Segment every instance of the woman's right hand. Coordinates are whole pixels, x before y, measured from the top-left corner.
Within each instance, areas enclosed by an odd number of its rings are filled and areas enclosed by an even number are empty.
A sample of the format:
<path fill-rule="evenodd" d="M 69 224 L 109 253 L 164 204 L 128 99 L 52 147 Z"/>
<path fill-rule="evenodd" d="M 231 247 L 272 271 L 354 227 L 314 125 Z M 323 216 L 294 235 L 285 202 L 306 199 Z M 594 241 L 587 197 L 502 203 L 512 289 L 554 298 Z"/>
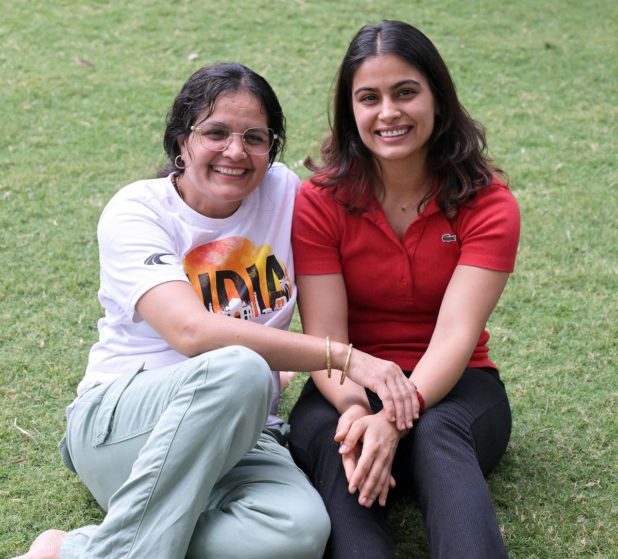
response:
<path fill-rule="evenodd" d="M 396 425 L 400 431 L 411 428 L 414 422 L 419 416 L 420 408 L 414 384 L 406 378 L 399 366 L 392 362 L 380 359 L 358 350 L 353 349 L 347 375 L 353 381 L 377 394 L 383 404 L 385 417 Z M 337 355 L 333 352 L 336 368 L 343 368 L 348 347 L 344 344 L 337 344 Z M 342 354 L 341 346 L 343 347 L 346 354 Z"/>
<path fill-rule="evenodd" d="M 345 473 L 349 484 L 348 489 L 350 493 L 360 492 L 358 501 L 361 506 L 371 507 L 377 500 L 381 506 L 385 506 L 389 490 L 395 487 L 395 481 L 391 473 L 392 466 L 399 441 L 404 434 L 385 418 L 382 411 L 375 414 L 364 415 L 354 414 L 348 418 L 348 412 L 344 412 L 340 419 L 335 438 L 340 444 L 340 452 Z"/>

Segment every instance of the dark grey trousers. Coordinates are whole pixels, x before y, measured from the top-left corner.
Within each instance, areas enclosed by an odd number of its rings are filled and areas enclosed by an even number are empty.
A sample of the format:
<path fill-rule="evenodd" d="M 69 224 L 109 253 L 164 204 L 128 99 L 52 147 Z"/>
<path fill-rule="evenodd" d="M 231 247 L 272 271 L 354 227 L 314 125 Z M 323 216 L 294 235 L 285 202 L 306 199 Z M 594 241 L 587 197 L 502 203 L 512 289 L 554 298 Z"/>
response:
<path fill-rule="evenodd" d="M 485 369 L 466 369 L 458 383 L 441 402 L 427 411 L 415 425 L 409 435 L 400 442 L 393 467 L 393 474 L 398 484 L 397 493 L 388 496 L 391 502 L 401 492 L 411 495 L 418 504 L 424 519 L 432 559 L 499 559 L 507 556 L 485 478 L 498 462 L 506 449 L 511 429 L 511 414 L 507 394 L 496 370 Z M 385 510 L 377 504 L 368 510 L 357 503 L 358 495 L 350 495 L 334 435 L 339 415 L 309 379 L 290 417 L 291 430 L 290 447 L 295 460 L 311 479 L 324 500 L 331 519 L 332 530 L 325 557 L 336 559 L 393 559 L 394 551 L 389 534 Z M 368 393 L 374 412 L 382 407 L 375 394 Z"/>

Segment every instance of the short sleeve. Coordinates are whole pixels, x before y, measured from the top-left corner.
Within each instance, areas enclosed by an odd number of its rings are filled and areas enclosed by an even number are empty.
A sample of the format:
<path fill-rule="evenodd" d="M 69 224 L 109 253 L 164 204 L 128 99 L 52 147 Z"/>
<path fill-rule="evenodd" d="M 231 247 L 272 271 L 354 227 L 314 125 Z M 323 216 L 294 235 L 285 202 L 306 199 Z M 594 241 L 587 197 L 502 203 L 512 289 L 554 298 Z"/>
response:
<path fill-rule="evenodd" d="M 154 286 L 170 281 L 189 281 L 184 271 L 182 259 L 172 239 L 157 214 L 137 200 L 121 200 L 107 207 L 100 218 L 97 233 L 98 237 L 101 280 L 100 297 L 112 302 L 128 316 L 133 317 L 136 304 L 141 296 Z"/>
<path fill-rule="evenodd" d="M 514 269 L 520 234 L 520 214 L 517 202 L 511 191 L 503 184 L 495 179 L 489 188 L 481 193 L 475 198 L 470 206 L 461 209 L 456 219 L 455 227 L 461 248 L 461 254 L 458 263 L 473 266 L 511 273 Z"/>
<path fill-rule="evenodd" d="M 337 273 L 342 272 L 341 265 L 340 247 L 342 234 L 341 228 L 342 224 L 341 210 L 327 191 L 308 181 L 303 184 L 295 202 L 292 232 L 292 239 L 295 268 L 297 275 L 315 275 Z"/>

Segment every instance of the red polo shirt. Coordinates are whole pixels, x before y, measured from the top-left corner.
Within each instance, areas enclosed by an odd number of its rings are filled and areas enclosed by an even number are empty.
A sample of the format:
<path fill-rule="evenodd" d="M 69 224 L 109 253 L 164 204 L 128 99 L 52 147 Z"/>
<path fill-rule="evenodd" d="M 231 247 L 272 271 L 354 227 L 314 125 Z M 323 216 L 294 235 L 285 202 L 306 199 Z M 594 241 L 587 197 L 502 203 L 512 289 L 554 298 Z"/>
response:
<path fill-rule="evenodd" d="M 490 187 L 476 197 L 471 207 L 461 209 L 452 221 L 447 220 L 433 200 L 408 229 L 401 240 L 394 233 L 379 203 L 374 198 L 361 215 L 349 215 L 333 198 L 330 190 L 317 187 L 310 181 L 305 182 L 296 201 L 293 228 L 293 244 L 295 267 L 297 275 L 343 273 L 348 299 L 348 328 L 350 341 L 360 350 L 395 362 L 404 370 L 413 370 L 428 346 L 437 318 L 443 296 L 456 265 L 462 264 L 506 272 L 513 272 L 519 238 L 520 222 L 518 205 L 509 189 L 495 178 Z M 483 331 L 468 365 L 472 367 L 495 366 L 489 359 L 488 332 Z"/>

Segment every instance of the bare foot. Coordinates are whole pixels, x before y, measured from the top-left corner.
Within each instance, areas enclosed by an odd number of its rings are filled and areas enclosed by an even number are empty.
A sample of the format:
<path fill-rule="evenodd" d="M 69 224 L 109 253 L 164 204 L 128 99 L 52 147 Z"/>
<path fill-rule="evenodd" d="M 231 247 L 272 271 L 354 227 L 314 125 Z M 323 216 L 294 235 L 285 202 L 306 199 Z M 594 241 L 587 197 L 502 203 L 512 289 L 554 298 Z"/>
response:
<path fill-rule="evenodd" d="M 13 559 L 60 559 L 60 548 L 66 534 L 66 532 L 58 530 L 50 529 L 40 534 L 34 541 L 26 554 Z"/>
<path fill-rule="evenodd" d="M 279 376 L 280 374 L 280 391 L 283 392 L 296 375 L 297 374 L 293 371 L 280 371 Z"/>

